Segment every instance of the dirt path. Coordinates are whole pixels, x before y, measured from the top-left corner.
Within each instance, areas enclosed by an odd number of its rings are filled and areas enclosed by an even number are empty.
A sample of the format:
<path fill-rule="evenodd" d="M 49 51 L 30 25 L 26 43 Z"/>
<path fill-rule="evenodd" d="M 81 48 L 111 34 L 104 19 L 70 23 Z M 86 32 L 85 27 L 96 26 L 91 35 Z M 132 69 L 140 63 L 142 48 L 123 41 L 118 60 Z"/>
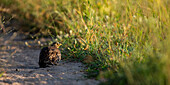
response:
<path fill-rule="evenodd" d="M 30 48 L 26 46 L 25 47 L 25 42 L 35 43 L 37 41 L 29 40 L 22 40 L 23 36 L 21 38 L 21 35 L 17 35 L 16 33 L 12 33 L 2 37 L 0 39 L 0 70 L 3 71 L 4 71 L 4 73 L 2 77 L 0 77 L 0 85 L 6 85 L 11 84 L 18 85 L 22 84 L 21 85 L 29 84 L 34 85 L 42 84 L 41 85 L 49 84 L 47 85 L 95 85 L 99 83 L 100 82 L 93 79 L 88 79 L 84 78 L 84 75 L 86 74 L 83 73 L 84 65 L 80 63 L 75 62 L 61 61 L 58 66 L 54 66 L 46 68 L 39 68 L 38 63 L 38 58 L 40 50 L 40 49 L 37 45 L 37 47 L 34 46 Z"/>

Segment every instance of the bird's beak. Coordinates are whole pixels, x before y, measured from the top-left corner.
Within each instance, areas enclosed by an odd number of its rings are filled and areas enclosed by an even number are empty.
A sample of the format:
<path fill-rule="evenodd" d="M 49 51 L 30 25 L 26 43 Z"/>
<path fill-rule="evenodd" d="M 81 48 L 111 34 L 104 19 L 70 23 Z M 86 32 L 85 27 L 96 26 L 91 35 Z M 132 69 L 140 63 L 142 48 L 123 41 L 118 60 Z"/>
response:
<path fill-rule="evenodd" d="M 59 44 L 60 47 L 62 44 Z"/>

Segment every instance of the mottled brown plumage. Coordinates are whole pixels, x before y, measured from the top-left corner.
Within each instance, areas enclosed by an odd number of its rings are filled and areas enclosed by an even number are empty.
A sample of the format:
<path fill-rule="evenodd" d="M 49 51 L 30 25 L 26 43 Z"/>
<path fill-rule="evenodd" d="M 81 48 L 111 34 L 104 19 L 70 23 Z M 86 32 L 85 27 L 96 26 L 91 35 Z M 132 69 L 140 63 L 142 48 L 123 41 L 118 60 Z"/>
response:
<path fill-rule="evenodd" d="M 54 42 L 51 46 L 42 48 L 39 56 L 39 66 L 43 68 L 47 67 L 51 65 L 57 65 L 57 64 L 61 59 L 61 53 L 59 49 L 58 49 L 61 44 L 55 42 L 55 44 Z"/>

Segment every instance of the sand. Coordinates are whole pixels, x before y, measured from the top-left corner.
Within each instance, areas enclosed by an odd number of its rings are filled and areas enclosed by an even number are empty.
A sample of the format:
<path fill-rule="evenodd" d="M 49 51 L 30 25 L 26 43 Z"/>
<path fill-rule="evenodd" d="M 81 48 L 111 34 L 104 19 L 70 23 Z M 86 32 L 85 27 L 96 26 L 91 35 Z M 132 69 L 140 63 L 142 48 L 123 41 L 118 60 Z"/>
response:
<path fill-rule="evenodd" d="M 25 36 L 20 34 L 14 33 L 10 33 L 0 37 L 0 71 L 3 72 L 4 72 L 2 76 L 1 78 L 0 76 L 0 85 L 46 85 L 46 84 L 51 85 L 96 85 L 100 82 L 94 79 L 88 79 L 83 76 L 87 75 L 84 73 L 85 66 L 82 63 L 78 62 L 72 62 L 65 60 L 61 60 L 63 61 L 59 62 L 59 65 L 45 68 L 39 68 L 38 63 L 39 55 L 40 51 L 40 47 L 37 42 L 40 41 L 44 42 L 49 39 L 30 40 L 24 39 Z M 28 45 L 25 44 L 30 44 Z"/>

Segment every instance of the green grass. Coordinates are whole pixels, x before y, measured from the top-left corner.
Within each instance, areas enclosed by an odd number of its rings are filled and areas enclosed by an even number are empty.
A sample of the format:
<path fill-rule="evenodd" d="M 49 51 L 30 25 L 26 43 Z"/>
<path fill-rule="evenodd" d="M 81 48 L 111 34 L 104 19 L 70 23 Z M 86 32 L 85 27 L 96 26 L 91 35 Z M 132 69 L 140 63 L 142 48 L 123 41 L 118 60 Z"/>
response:
<path fill-rule="evenodd" d="M 5 72 L 1 72 L 0 75 L 0 77 L 2 77 L 4 73 Z"/>
<path fill-rule="evenodd" d="M 31 33 L 36 33 L 36 37 L 37 36 L 42 34 L 47 36 L 49 35 L 53 37 L 53 38 L 57 38 L 59 42 L 62 42 L 64 50 L 62 50 L 64 59 L 71 59 L 80 61 L 87 65 L 88 69 L 86 70 L 88 73 L 88 77 L 98 77 L 100 79 L 108 80 L 102 84 L 128 84 L 132 85 L 141 84 L 158 84 L 160 85 L 165 84 L 169 84 L 170 77 L 169 72 L 169 62 L 168 64 L 169 54 L 168 36 L 170 25 L 170 4 L 169 0 L 120 0 L 122 1 L 116 0 L 47 0 L 13 0 L 13 2 L 8 3 L 2 0 L 0 2 L 8 5 L 3 5 L 3 7 L 11 7 L 11 13 L 17 14 L 20 21 L 25 21 L 25 25 L 29 26 L 27 31 Z M 59 31 L 63 31 L 63 33 L 59 33 Z"/>

